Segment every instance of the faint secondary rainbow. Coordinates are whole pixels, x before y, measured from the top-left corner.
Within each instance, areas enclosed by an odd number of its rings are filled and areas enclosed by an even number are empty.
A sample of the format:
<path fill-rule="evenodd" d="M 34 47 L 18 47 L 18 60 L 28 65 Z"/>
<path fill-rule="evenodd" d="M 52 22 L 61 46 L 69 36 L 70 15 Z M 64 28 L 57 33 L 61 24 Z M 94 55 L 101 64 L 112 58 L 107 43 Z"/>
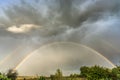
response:
<path fill-rule="evenodd" d="M 116 48 L 118 47 L 113 47 L 113 45 L 108 41 L 102 40 L 104 43 L 105 44 L 107 45 L 116 51 L 120 53 L 120 49 Z"/>
<path fill-rule="evenodd" d="M 6 57 L 0 62 L 0 66 L 1 65 L 12 56 L 18 52 L 18 51 L 22 49 L 21 45 L 20 47 L 18 47 Z"/>
<path fill-rule="evenodd" d="M 48 44 L 47 44 L 40 47 L 36 49 L 31 52 L 18 64 L 14 69 L 17 70 L 26 60 L 32 56 L 32 54 L 36 53 L 39 49 L 44 48 L 48 46 L 57 44 L 66 43 L 74 45 L 81 46 L 85 48 L 94 52 L 94 54 L 96 54 L 101 57 L 106 61 L 113 67 L 116 67 L 113 63 L 104 56 L 98 52 L 91 48 L 82 44 L 75 43 L 71 42 L 56 42 Z"/>

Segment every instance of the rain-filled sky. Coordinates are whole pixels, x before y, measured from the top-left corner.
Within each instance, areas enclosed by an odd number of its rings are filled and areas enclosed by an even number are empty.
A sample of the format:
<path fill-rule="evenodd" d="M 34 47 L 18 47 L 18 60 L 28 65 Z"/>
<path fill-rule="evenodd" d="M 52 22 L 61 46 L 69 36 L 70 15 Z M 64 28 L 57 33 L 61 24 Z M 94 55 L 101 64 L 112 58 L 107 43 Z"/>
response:
<path fill-rule="evenodd" d="M 94 50 L 104 56 L 114 64 L 115 64 L 119 65 L 120 61 L 120 30 L 120 1 L 118 0 L 0 0 L 0 64 L 1 70 L 3 67 L 7 69 L 12 67 L 16 67 L 16 65 L 20 64 L 21 61 L 32 52 L 42 46 L 56 42 L 70 42 L 72 43 L 84 45 Z M 76 62 L 76 64 L 81 64 L 78 62 L 80 61 Z M 49 55 L 44 55 L 49 57 Z M 62 51 L 61 54 L 63 54 Z"/>

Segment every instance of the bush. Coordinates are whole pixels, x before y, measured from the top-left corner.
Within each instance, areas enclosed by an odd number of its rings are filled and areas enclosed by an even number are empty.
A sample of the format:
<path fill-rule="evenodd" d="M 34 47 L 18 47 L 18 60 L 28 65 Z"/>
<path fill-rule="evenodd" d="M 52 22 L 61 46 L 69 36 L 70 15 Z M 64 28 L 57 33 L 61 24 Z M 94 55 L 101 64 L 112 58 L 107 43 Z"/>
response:
<path fill-rule="evenodd" d="M 45 77 L 41 76 L 40 76 L 38 80 L 46 80 Z"/>
<path fill-rule="evenodd" d="M 0 80 L 12 80 L 8 78 L 6 78 L 8 77 L 2 74 L 0 74 Z"/>
<path fill-rule="evenodd" d="M 12 80 L 16 80 L 18 74 L 16 70 L 10 69 L 9 69 L 6 75 L 6 76 Z"/>
<path fill-rule="evenodd" d="M 88 67 L 84 66 L 80 68 L 81 72 L 81 75 L 89 80 L 105 80 L 103 79 L 107 80 L 109 78 L 110 78 L 111 71 L 110 73 L 109 69 L 98 66 L 94 65 L 96 66 Z M 109 80 L 110 80 L 111 79 L 109 79 Z"/>

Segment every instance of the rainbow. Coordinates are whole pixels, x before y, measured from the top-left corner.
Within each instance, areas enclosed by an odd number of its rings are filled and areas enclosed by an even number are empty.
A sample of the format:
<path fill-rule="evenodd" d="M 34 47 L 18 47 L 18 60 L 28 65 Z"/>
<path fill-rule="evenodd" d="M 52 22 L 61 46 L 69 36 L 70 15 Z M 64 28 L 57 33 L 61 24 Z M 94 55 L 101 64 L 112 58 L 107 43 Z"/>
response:
<path fill-rule="evenodd" d="M 103 40 L 101 41 L 103 41 L 105 45 L 107 45 L 116 51 L 120 53 L 120 51 L 117 47 L 113 47 L 113 46 L 110 42 Z"/>
<path fill-rule="evenodd" d="M 47 44 L 40 47 L 36 49 L 31 52 L 18 64 L 14 69 L 17 70 L 26 60 L 32 56 L 32 54 L 36 53 L 39 49 L 44 48 L 47 46 L 53 45 L 57 44 L 66 43 L 74 45 L 81 46 L 87 49 L 92 51 L 96 54 L 101 57 L 110 64 L 111 64 L 112 67 L 116 67 L 112 62 L 100 53 L 89 47 L 82 44 L 75 43 L 71 42 L 56 42 L 48 44 Z"/>
<path fill-rule="evenodd" d="M 1 65 L 11 57 L 15 54 L 22 49 L 21 45 L 20 47 L 18 47 L 12 52 L 3 59 L 0 63 L 0 65 Z"/>

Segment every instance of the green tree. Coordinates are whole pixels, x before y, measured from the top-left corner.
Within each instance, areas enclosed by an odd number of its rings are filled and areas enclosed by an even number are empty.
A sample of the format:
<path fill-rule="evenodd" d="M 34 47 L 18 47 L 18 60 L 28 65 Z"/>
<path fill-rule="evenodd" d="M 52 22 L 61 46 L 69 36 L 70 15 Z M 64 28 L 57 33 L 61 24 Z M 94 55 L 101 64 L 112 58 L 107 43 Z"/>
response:
<path fill-rule="evenodd" d="M 80 69 L 81 75 L 80 73 L 81 77 L 87 77 L 89 73 L 89 69 L 90 71 L 89 67 L 85 66 L 82 66 Z"/>
<path fill-rule="evenodd" d="M 59 69 L 57 69 L 55 74 L 56 80 L 62 80 L 63 74 L 62 76 L 62 71 Z"/>
<path fill-rule="evenodd" d="M 55 80 L 55 75 L 50 75 L 51 80 Z"/>
<path fill-rule="evenodd" d="M 81 75 L 89 80 L 99 80 L 104 79 L 102 80 L 106 79 L 105 80 L 109 79 L 110 80 L 110 73 L 109 69 L 98 66 L 94 65 L 96 66 L 88 67 L 85 66 L 80 68 L 81 72 Z"/>
<path fill-rule="evenodd" d="M 6 78 L 8 77 L 0 73 L 0 80 L 12 80 L 8 78 Z"/>
<path fill-rule="evenodd" d="M 17 76 L 18 76 L 18 72 L 16 70 L 10 69 L 9 69 L 6 75 L 6 76 L 12 80 L 16 80 Z"/>
<path fill-rule="evenodd" d="M 46 80 L 44 76 L 40 76 L 38 80 Z"/>
<path fill-rule="evenodd" d="M 112 79 L 115 80 L 120 80 L 120 66 L 116 66 L 118 67 L 112 69 Z"/>
<path fill-rule="evenodd" d="M 78 74 L 70 74 L 70 77 L 75 78 L 81 76 Z"/>

